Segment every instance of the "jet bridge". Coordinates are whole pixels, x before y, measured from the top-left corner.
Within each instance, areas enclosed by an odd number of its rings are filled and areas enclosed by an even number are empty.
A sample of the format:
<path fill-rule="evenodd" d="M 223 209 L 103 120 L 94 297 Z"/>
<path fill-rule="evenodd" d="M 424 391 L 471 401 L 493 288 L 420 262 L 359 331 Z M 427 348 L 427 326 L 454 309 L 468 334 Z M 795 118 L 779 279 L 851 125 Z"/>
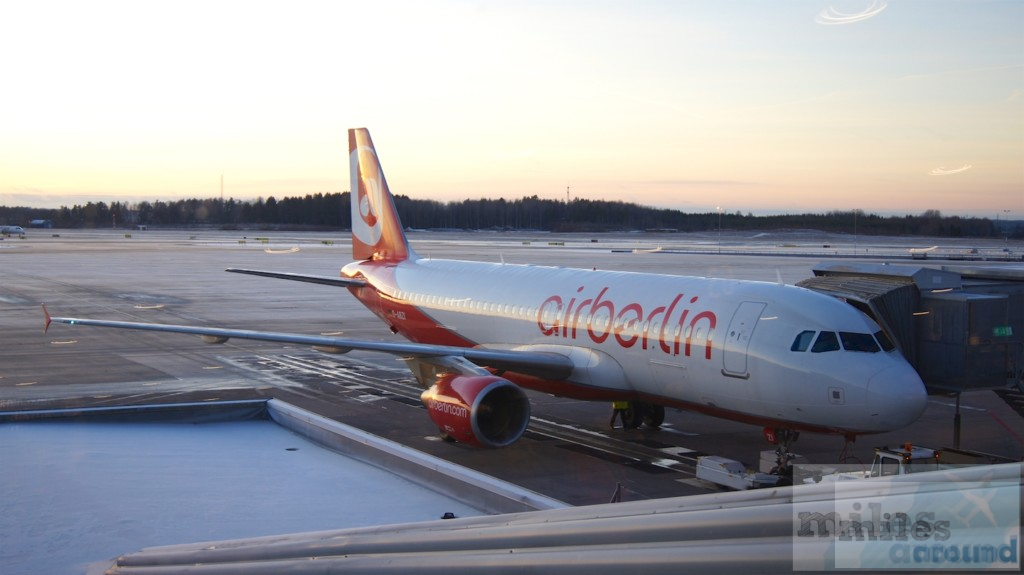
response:
<path fill-rule="evenodd" d="M 800 286 L 841 298 L 874 318 L 891 337 L 907 359 L 917 370 L 931 393 L 958 393 L 970 390 L 1003 388 L 1013 385 L 1024 388 L 1024 269 L 1005 267 L 926 267 L 914 265 L 822 263 L 813 269 L 815 277 L 797 282 Z"/>

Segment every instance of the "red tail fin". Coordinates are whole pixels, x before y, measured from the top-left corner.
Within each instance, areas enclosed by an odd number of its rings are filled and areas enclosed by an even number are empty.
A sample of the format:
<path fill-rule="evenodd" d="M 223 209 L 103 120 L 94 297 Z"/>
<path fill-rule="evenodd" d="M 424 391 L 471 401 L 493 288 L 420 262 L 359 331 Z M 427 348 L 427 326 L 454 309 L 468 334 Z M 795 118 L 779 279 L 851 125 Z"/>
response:
<path fill-rule="evenodd" d="M 364 128 L 348 130 L 349 144 L 351 184 L 351 208 L 353 257 L 358 260 L 372 259 L 377 260 L 398 261 L 414 256 L 405 235 L 368 130 Z"/>

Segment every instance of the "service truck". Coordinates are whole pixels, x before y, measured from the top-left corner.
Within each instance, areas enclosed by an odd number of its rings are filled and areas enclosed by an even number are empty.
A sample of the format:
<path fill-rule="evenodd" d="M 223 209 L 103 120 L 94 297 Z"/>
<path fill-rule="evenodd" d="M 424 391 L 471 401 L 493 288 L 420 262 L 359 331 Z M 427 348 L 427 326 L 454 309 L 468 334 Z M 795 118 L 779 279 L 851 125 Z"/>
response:
<path fill-rule="evenodd" d="M 833 468 L 830 472 L 816 473 L 802 481 L 806 483 L 826 481 L 856 480 L 872 477 L 889 477 L 937 470 L 969 465 L 986 465 L 1015 462 L 1015 460 L 1001 456 L 952 448 L 933 449 L 907 443 L 897 448 L 883 447 L 876 447 L 870 469 L 850 472 L 836 472 Z"/>
<path fill-rule="evenodd" d="M 698 458 L 696 469 L 696 477 L 722 486 L 737 490 L 743 490 L 773 486 L 779 482 L 780 476 L 749 470 L 742 462 L 719 456 L 703 456 Z"/>

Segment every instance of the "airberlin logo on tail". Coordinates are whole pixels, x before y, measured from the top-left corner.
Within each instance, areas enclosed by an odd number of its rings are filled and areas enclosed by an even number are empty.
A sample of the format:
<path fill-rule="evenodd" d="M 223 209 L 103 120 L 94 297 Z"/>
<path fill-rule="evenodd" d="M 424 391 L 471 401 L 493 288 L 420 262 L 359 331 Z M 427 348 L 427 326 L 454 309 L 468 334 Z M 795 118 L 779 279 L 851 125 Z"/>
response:
<path fill-rule="evenodd" d="M 617 303 L 608 296 L 608 286 L 598 290 L 595 296 L 589 296 L 585 286 L 580 286 L 568 300 L 559 295 L 553 295 L 544 300 L 537 313 L 537 323 L 542 335 L 573 340 L 587 338 L 600 345 L 610 339 L 623 348 L 631 348 L 639 344 L 643 350 L 659 348 L 665 354 L 690 356 L 693 344 L 704 345 L 704 359 L 711 359 L 713 333 L 717 323 L 717 316 L 711 310 L 700 310 L 698 306 L 699 296 L 687 297 L 683 294 L 678 294 L 664 304 L 646 310 L 639 302 Z"/>
<path fill-rule="evenodd" d="M 383 176 L 373 148 L 365 146 L 361 146 L 351 152 L 350 156 L 352 180 L 351 185 L 352 193 L 356 194 L 355 200 L 352 204 L 352 225 L 353 233 L 360 241 L 369 246 L 375 246 L 381 238 L 382 234 L 380 223 L 380 211 L 383 204 Z"/>
<path fill-rule="evenodd" d="M 376 226 L 377 220 L 373 207 L 363 186 L 359 186 L 357 199 L 359 208 L 359 217 L 371 228 Z"/>

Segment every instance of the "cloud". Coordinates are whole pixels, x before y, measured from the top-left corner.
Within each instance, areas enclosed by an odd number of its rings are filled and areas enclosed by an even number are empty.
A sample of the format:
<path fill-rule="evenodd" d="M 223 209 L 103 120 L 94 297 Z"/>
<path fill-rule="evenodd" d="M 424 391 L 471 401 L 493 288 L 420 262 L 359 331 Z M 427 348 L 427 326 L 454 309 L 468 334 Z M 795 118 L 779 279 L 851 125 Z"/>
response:
<path fill-rule="evenodd" d="M 901 77 L 900 80 L 916 80 L 946 76 L 953 75 L 962 75 L 977 74 L 1022 68 L 1024 64 L 1011 64 L 1007 65 L 1002 65 L 974 68 L 943 70 L 935 72 L 917 74 L 913 74 Z M 1015 95 L 1020 91 L 1015 90 Z"/>
<path fill-rule="evenodd" d="M 827 25 L 842 25 L 860 22 L 871 18 L 882 12 L 888 6 L 884 0 L 872 0 L 871 5 L 859 13 L 849 14 L 841 12 L 831 6 L 820 13 L 815 20 L 818 24 Z"/>
<path fill-rule="evenodd" d="M 937 176 L 943 176 L 961 173 L 966 171 L 972 168 L 973 166 L 969 164 L 966 164 L 959 168 L 948 170 L 944 168 L 937 168 L 930 171 L 928 175 Z"/>
<path fill-rule="evenodd" d="M 672 180 L 659 180 L 639 182 L 637 183 L 646 185 L 691 186 L 744 186 L 755 185 L 755 182 L 751 182 L 734 180 L 707 180 L 685 179 L 674 179 Z"/>

